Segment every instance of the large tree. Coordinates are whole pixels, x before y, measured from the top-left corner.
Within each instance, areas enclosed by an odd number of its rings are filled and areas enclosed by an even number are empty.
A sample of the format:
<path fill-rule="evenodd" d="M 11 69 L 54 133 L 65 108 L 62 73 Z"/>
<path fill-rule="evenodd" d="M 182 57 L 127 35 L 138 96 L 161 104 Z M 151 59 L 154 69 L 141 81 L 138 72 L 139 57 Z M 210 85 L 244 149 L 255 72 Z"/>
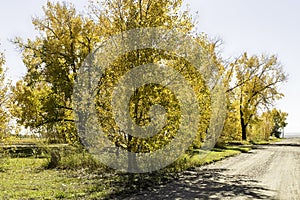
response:
<path fill-rule="evenodd" d="M 231 99 L 231 101 L 237 103 L 236 112 L 238 113 L 239 125 L 242 136 L 242 140 L 247 140 L 247 129 L 249 126 L 262 110 L 271 108 L 275 101 L 283 97 L 283 94 L 279 92 L 278 86 L 287 80 L 287 76 L 284 72 L 276 56 L 249 56 L 245 53 L 229 65 L 228 71 L 231 82 L 231 86 L 227 91 Z"/>
<path fill-rule="evenodd" d="M 15 109 L 14 116 L 18 118 L 20 123 L 26 126 L 45 133 L 47 137 L 66 142 L 75 142 L 79 139 L 75 129 L 73 107 L 73 93 L 74 81 L 78 75 L 78 71 L 84 60 L 93 50 L 96 43 L 101 42 L 112 35 L 137 28 L 158 27 L 176 30 L 183 33 L 192 35 L 193 23 L 187 12 L 180 12 L 182 0 L 141 0 L 137 1 L 131 0 L 111 0 L 100 3 L 92 2 L 90 13 L 88 17 L 77 14 L 75 9 L 72 5 L 58 3 L 54 4 L 49 2 L 44 8 L 45 17 L 35 18 L 33 24 L 40 34 L 36 39 L 24 41 L 18 37 L 14 42 L 19 45 L 23 55 L 23 60 L 27 68 L 27 73 L 23 80 L 18 83 L 14 89 L 15 106 L 19 109 Z M 175 58 L 162 51 L 148 49 L 129 53 L 114 63 L 110 71 L 114 73 L 110 78 L 115 83 L 121 75 L 133 65 L 137 66 L 154 61 L 158 63 L 160 59 L 168 62 L 179 70 L 185 72 L 189 79 L 198 85 L 198 93 L 202 93 L 205 101 L 201 101 L 203 109 L 203 116 L 201 121 L 198 138 L 198 145 L 204 138 L 209 122 L 209 106 L 207 106 L 209 99 L 203 80 L 192 75 L 193 72 L 188 63 L 181 59 Z M 203 49 L 202 60 L 198 62 L 208 67 L 212 65 L 217 66 L 216 70 L 222 67 L 215 53 L 215 46 L 204 36 L 198 36 L 194 35 L 195 39 Z M 132 99 L 132 103 L 136 102 L 132 117 L 136 119 L 137 124 L 143 124 L 148 112 L 147 106 L 143 109 L 139 106 L 145 99 L 139 90 L 135 95 L 136 99 Z M 130 135 L 120 135 L 114 142 L 121 143 L 128 148 L 137 149 L 136 145 L 129 145 L 132 139 Z M 164 90 L 154 87 L 157 93 L 166 94 Z M 149 86 L 146 90 L 152 90 L 154 86 Z M 104 125 L 105 120 L 100 118 L 100 122 Z M 114 124 L 107 121 L 107 127 Z M 105 106 L 104 110 L 109 110 L 109 106 Z M 149 101 L 149 105 L 157 102 Z M 105 82 L 103 77 L 100 83 Z M 142 151 L 150 151 L 150 148 Z M 115 132 L 119 132 L 116 127 Z M 100 104 L 96 105 L 101 108 Z"/>
<path fill-rule="evenodd" d="M 199 127 L 197 140 L 194 144 L 199 148 L 205 137 L 208 127 L 211 114 L 210 107 L 210 94 L 205 85 L 203 78 L 195 68 L 183 58 L 179 58 L 170 52 L 160 49 L 147 49 L 131 51 L 120 57 L 105 71 L 99 83 L 99 89 L 97 103 L 101 126 L 110 139 L 116 143 L 118 147 L 124 148 L 129 152 L 153 152 L 163 147 L 167 144 L 176 136 L 181 116 L 180 109 L 186 109 L 180 107 L 178 100 L 168 88 L 161 85 L 152 84 L 144 86 L 135 91 L 131 99 L 129 107 L 131 116 L 135 123 L 142 126 L 149 125 L 151 119 L 149 115 L 150 107 L 158 103 L 165 108 L 167 112 L 167 116 L 166 125 L 155 136 L 147 138 L 139 138 L 133 136 L 118 126 L 113 117 L 112 106 L 109 104 L 112 100 L 113 89 L 123 75 L 135 67 L 153 63 L 157 65 L 164 63 L 172 67 L 183 75 L 188 82 L 193 86 L 196 93 L 201 110 Z M 181 33 L 192 36 L 193 23 L 185 11 L 181 15 L 180 11 L 182 0 L 165 0 L 161 1 L 153 0 L 142 0 L 138 1 L 128 0 L 111 0 L 103 2 L 101 10 L 96 8 L 98 4 L 94 5 L 94 15 L 107 36 L 114 35 L 122 32 L 139 28 L 157 27 L 172 30 L 176 30 Z M 213 66 L 210 71 L 214 74 L 222 67 L 215 53 L 215 45 L 208 40 L 206 36 L 199 36 L 193 35 L 198 46 L 202 47 L 202 57 L 197 62 L 204 68 Z M 135 158 L 128 162 L 128 168 L 136 168 Z M 141 44 L 145 41 L 134 41 Z M 192 48 L 190 45 L 185 48 Z M 117 98 L 124 98 L 122 95 Z"/>
<path fill-rule="evenodd" d="M 42 131 L 48 137 L 61 142 L 75 142 L 79 140 L 75 130 L 72 103 L 73 85 L 77 75 L 77 72 L 86 56 L 91 53 L 96 42 L 98 42 L 100 36 L 93 21 L 78 14 L 73 6 L 65 3 L 52 3 L 48 2 L 44 9 L 45 16 L 41 18 L 36 18 L 32 21 L 35 28 L 40 34 L 34 40 L 29 39 L 24 41 L 20 38 L 16 38 L 15 42 L 21 49 L 23 56 L 23 61 L 27 69 L 27 72 L 23 80 L 19 81 L 14 89 L 14 100 L 16 109 L 13 113 L 21 124 L 34 130 Z"/>

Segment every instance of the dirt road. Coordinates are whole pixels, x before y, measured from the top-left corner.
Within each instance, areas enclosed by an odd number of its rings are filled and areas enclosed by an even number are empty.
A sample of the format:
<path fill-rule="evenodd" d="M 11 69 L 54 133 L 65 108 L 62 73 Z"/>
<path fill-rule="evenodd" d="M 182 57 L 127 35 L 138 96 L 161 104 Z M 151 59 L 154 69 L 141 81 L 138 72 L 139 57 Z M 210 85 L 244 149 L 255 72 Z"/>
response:
<path fill-rule="evenodd" d="M 152 188 L 148 191 L 144 191 L 127 199 L 179 199 L 243 199 L 291 199 L 300 200 L 300 138 L 288 139 L 276 144 L 261 146 L 257 149 L 251 151 L 251 152 L 232 157 L 216 163 L 190 171 L 187 171 L 181 174 L 180 178 L 170 183 Z"/>

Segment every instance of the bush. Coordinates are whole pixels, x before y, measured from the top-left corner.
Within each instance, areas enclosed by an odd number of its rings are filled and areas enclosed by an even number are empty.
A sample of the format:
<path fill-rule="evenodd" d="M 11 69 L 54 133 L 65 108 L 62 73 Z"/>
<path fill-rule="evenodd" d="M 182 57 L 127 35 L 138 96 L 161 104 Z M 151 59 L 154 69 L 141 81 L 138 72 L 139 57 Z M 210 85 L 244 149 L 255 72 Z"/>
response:
<path fill-rule="evenodd" d="M 63 156 L 61 159 L 58 167 L 64 169 L 80 169 L 85 168 L 92 169 L 92 170 L 96 169 L 101 166 L 100 165 L 99 162 L 98 162 L 94 159 L 92 155 L 86 152 L 82 152 L 80 153 L 76 153 Z"/>
<path fill-rule="evenodd" d="M 48 155 L 48 161 L 45 167 L 48 169 L 54 169 L 52 168 L 63 169 L 67 169 L 71 170 L 82 169 L 98 170 L 99 169 L 108 170 L 108 168 L 103 165 L 99 162 L 89 153 L 84 149 L 78 147 L 74 147 L 71 146 L 64 148 L 47 148 L 46 151 Z"/>

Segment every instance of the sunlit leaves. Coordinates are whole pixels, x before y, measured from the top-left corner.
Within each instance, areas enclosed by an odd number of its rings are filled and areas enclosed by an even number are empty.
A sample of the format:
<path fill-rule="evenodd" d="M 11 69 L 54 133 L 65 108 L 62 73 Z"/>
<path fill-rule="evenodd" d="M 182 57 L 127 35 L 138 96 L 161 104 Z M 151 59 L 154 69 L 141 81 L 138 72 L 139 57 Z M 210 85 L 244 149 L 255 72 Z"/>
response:
<path fill-rule="evenodd" d="M 9 126 L 10 116 L 8 111 L 9 105 L 9 99 L 8 95 L 9 89 L 9 83 L 6 77 L 6 71 L 4 66 L 5 62 L 5 58 L 3 53 L 0 52 L 0 141 L 6 135 L 10 133 Z"/>
<path fill-rule="evenodd" d="M 37 18 L 33 19 L 33 24 L 40 35 L 33 40 L 24 41 L 18 37 L 15 41 L 22 51 L 23 61 L 27 69 L 27 73 L 24 78 L 24 82 L 19 82 L 14 91 L 19 108 L 14 113 L 21 123 L 27 127 L 43 129 L 46 134 L 58 132 L 60 134 L 55 138 L 64 142 L 78 140 L 78 138 L 75 130 L 74 119 L 72 108 L 72 103 L 73 85 L 77 75 L 77 72 L 86 56 L 92 52 L 95 43 L 99 41 L 100 35 L 93 21 L 78 14 L 73 6 L 65 3 L 52 3 L 48 2 L 44 9 L 45 16 L 41 18 Z"/>

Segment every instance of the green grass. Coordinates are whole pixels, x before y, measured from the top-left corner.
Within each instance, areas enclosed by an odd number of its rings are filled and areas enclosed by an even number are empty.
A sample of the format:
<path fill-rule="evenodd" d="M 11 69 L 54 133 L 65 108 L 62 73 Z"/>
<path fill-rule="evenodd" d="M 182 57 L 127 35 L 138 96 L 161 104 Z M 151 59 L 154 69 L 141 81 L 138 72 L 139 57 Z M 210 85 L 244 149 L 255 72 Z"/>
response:
<path fill-rule="evenodd" d="M 215 162 L 219 161 L 228 157 L 234 156 L 239 154 L 242 153 L 246 153 L 250 151 L 252 149 L 251 146 L 246 145 L 244 146 L 234 146 L 228 145 L 221 148 L 213 148 L 209 153 L 204 156 L 201 155 L 201 152 L 199 155 L 195 155 L 191 157 L 192 163 L 194 163 L 198 166 L 205 165 Z"/>
<path fill-rule="evenodd" d="M 228 157 L 240 154 L 242 152 L 238 150 L 214 150 L 210 152 L 205 156 L 199 155 L 195 155 L 191 157 L 190 161 L 192 166 L 195 167 L 196 167 L 200 166 L 205 165 L 219 161 L 227 157 Z"/>
<path fill-rule="evenodd" d="M 231 146 L 225 146 L 224 148 L 228 150 L 232 150 L 239 151 L 243 153 L 246 153 L 250 151 L 253 147 L 250 145 L 237 146 L 233 146 L 233 145 Z"/>
<path fill-rule="evenodd" d="M 174 163 L 167 168 L 166 170 L 170 172 L 176 172 L 186 170 L 192 168 L 201 166 L 216 162 L 226 158 L 229 157 L 237 155 L 241 153 L 245 153 L 251 150 L 252 148 L 253 147 L 246 145 L 248 146 L 225 146 L 221 148 L 215 148 L 210 151 L 206 151 L 199 149 L 194 149 L 193 152 L 189 152 L 189 154 L 185 154 Z"/>
<path fill-rule="evenodd" d="M 268 140 L 252 141 L 251 142 L 252 144 L 257 145 L 267 145 L 272 143 L 279 142 L 283 139 L 282 138 L 270 137 L 270 139 Z"/>
<path fill-rule="evenodd" d="M 82 198 L 89 199 L 93 196 L 97 196 L 98 199 L 106 196 L 111 192 L 107 186 L 107 180 L 89 174 L 83 170 L 79 171 L 55 170 L 56 169 L 49 170 L 45 170 L 44 167 L 47 163 L 47 159 L 27 158 L 2 158 L 0 163 L 1 167 L 0 174 L 1 181 L 0 184 L 0 199 L 59 199 L 63 198 L 72 199 L 78 199 Z M 99 187 L 97 193 L 93 192 L 95 185 L 99 185 L 100 180 L 103 190 Z"/>
<path fill-rule="evenodd" d="M 2 181 L 0 183 L 0 199 L 104 199 L 102 198 L 110 199 L 116 195 L 127 196 L 144 188 L 151 187 L 158 184 L 172 180 L 176 173 L 180 171 L 204 165 L 221 160 L 227 157 L 236 155 L 249 149 L 245 147 L 235 146 L 226 146 L 226 148 L 216 148 L 208 152 L 201 150 L 196 150 L 184 155 L 174 163 L 166 168 L 156 172 L 145 174 L 136 174 L 132 175 L 124 173 L 117 173 L 113 170 L 109 170 L 98 163 L 87 153 L 69 152 L 63 155 L 57 168 L 53 169 L 45 169 L 49 162 L 49 158 L 36 158 L 32 157 L 26 158 L 18 158 L 4 157 L 0 158 L 0 177 Z"/>

